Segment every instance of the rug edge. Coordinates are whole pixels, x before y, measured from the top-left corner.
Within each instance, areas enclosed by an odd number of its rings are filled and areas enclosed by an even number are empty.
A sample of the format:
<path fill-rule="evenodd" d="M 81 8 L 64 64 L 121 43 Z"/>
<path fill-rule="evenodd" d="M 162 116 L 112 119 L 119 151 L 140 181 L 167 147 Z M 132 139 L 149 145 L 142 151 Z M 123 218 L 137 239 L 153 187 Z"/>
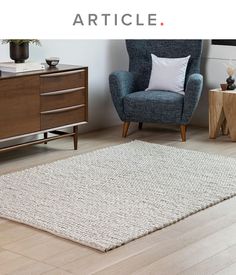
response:
<path fill-rule="evenodd" d="M 22 220 L 16 218 L 6 217 L 4 214 L 3 216 L 0 212 L 0 218 L 1 218 L 18 223 L 22 224 L 26 226 L 41 230 L 45 232 L 49 233 L 60 238 L 74 242 L 84 246 L 88 248 L 97 250 L 104 253 L 115 249 L 125 245 L 146 236 L 159 230 L 161 230 L 174 224 L 198 213 L 207 209 L 211 207 L 213 207 L 223 202 L 233 198 L 236 197 L 236 191 L 235 193 L 218 199 L 211 203 L 204 206 L 199 209 L 168 223 L 167 223 L 160 227 L 157 227 L 134 238 L 129 239 L 126 241 L 118 245 L 112 245 L 107 247 L 103 246 L 97 245 L 94 243 L 89 243 L 85 241 L 80 241 L 76 239 L 74 239 L 69 236 L 64 236 L 56 231 L 54 231 L 50 229 L 46 229 L 40 226 L 28 223 Z"/>

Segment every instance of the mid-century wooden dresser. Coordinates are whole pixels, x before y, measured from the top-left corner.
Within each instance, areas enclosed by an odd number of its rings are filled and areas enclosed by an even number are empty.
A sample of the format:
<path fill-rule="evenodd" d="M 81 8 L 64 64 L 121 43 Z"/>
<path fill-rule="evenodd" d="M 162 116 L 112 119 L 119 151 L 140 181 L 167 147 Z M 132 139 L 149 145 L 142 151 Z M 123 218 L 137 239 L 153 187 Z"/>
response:
<path fill-rule="evenodd" d="M 47 143 L 48 141 L 64 137 L 72 136 L 74 141 L 74 149 L 77 150 L 78 132 L 78 125 L 87 122 L 88 118 L 88 67 L 66 65 L 59 65 L 53 68 L 48 67 L 44 70 L 21 73 L 2 73 L 0 77 L 0 143 L 11 140 L 16 138 L 39 134 L 44 134 L 43 138 L 33 140 L 29 142 L 0 147 L 0 152 L 9 150 L 29 145 L 41 143 Z M 72 127 L 73 131 L 65 132 L 61 131 L 62 128 L 68 128 Z"/>

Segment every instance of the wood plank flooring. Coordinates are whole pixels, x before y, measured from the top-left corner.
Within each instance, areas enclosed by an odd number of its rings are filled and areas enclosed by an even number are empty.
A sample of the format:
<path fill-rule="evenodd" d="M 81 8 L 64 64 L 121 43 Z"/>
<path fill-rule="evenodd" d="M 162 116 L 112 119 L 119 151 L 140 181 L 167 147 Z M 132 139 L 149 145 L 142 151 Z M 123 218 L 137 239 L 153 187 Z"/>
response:
<path fill-rule="evenodd" d="M 162 230 L 153 233 L 106 253 L 102 253 L 95 250 L 30 227 L 0 218 L 0 275 L 8 274 L 27 275 L 42 274 L 49 275 L 90 274 L 148 274 L 173 275 L 177 274 L 188 275 L 208 275 L 212 274 L 223 275 L 236 274 L 236 198 L 233 198 L 200 212 Z M 0 154 L 0 174 L 6 173 L 65 158 L 97 149 L 130 141 L 136 139 L 188 149 L 214 153 L 236 157 L 236 143 L 231 142 L 226 136 L 213 140 L 208 139 L 208 129 L 194 128 L 189 129 L 186 143 L 181 142 L 179 130 L 175 128 L 161 128 L 151 125 L 144 125 L 143 130 L 139 131 L 137 124 L 131 124 L 127 139 L 121 138 L 121 126 L 79 135 L 79 151 L 74 151 L 71 139 L 60 140 L 45 144 Z"/>

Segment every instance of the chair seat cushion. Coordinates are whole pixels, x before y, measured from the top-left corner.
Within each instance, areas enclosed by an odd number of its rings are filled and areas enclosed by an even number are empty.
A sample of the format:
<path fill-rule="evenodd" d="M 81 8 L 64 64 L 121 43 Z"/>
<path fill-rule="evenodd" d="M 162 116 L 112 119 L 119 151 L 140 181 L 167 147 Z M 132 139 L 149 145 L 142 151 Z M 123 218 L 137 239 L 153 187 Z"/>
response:
<path fill-rule="evenodd" d="M 180 123 L 182 114 L 184 100 L 184 96 L 180 94 L 172 92 L 166 91 L 139 91 L 137 92 L 131 93 L 124 97 L 124 111 L 127 121 L 140 122 L 151 122 L 174 123 Z"/>

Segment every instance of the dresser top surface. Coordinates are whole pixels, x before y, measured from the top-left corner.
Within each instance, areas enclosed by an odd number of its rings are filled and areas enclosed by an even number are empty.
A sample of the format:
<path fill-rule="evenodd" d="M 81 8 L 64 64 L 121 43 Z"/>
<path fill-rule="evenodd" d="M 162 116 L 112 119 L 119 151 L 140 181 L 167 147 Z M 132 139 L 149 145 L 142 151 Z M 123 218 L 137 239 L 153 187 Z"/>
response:
<path fill-rule="evenodd" d="M 31 75 L 48 74 L 53 73 L 70 71 L 75 70 L 87 69 L 87 67 L 85 66 L 76 65 L 72 65 L 60 64 L 55 67 L 50 67 L 46 64 L 43 65 L 45 65 L 45 69 L 43 70 L 31 71 L 19 73 L 11 73 L 2 71 L 0 76 L 0 80 L 3 79 L 13 78 L 17 77 L 21 77 Z"/>

